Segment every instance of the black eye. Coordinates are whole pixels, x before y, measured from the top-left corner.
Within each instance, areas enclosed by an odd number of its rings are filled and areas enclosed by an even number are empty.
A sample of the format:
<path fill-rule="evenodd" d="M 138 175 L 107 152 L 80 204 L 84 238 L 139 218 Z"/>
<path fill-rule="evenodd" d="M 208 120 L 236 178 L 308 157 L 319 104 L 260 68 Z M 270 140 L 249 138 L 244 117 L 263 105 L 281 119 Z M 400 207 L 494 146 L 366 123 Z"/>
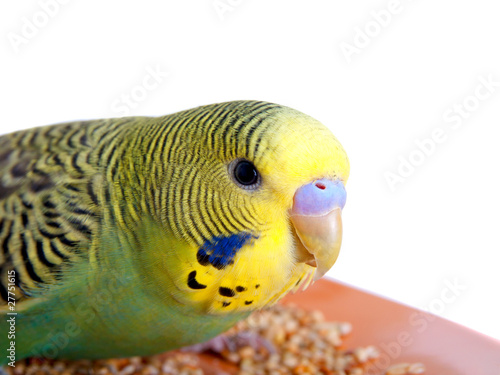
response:
<path fill-rule="evenodd" d="M 234 177 L 237 182 L 245 187 L 252 187 L 258 184 L 260 180 L 260 175 L 253 163 L 247 160 L 237 160 L 233 170 Z"/>

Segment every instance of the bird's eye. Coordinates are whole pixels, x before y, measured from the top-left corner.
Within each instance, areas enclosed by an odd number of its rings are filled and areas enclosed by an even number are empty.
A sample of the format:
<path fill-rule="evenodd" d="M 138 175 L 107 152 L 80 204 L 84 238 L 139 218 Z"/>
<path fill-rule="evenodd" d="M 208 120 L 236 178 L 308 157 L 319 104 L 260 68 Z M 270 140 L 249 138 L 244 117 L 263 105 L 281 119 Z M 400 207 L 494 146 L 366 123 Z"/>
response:
<path fill-rule="evenodd" d="M 233 175 L 236 182 L 244 188 L 249 189 L 256 188 L 260 181 L 260 175 L 256 168 L 254 164 L 249 161 L 244 159 L 233 161 L 234 165 L 233 170 Z"/>

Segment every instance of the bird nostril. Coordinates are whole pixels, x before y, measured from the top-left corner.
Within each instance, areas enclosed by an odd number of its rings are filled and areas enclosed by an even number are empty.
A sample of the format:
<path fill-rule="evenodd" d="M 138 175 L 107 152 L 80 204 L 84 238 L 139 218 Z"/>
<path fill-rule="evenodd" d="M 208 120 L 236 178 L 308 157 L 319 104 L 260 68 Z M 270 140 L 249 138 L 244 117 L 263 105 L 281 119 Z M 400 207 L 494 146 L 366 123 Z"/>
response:
<path fill-rule="evenodd" d="M 326 189 L 326 185 L 321 182 L 317 182 L 316 181 L 315 186 L 318 188 L 322 190 L 325 190 Z"/>
<path fill-rule="evenodd" d="M 318 183 L 317 181 L 314 185 L 319 189 L 324 190 L 326 189 L 326 185 L 323 183 L 318 181 Z"/>

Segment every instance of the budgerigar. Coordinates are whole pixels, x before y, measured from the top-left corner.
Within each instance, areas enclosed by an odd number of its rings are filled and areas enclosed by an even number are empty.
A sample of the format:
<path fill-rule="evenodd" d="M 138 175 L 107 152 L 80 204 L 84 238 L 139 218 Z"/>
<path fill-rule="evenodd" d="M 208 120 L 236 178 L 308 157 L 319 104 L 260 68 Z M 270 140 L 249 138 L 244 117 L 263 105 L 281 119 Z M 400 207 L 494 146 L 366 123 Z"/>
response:
<path fill-rule="evenodd" d="M 316 120 L 296 110 L 272 103 L 255 101 L 235 101 L 204 106 L 161 117 L 131 117 L 75 122 L 29 129 L 0 137 L 0 189 L 1 337 L 1 363 L 10 363 L 9 354 L 15 353 L 15 360 L 31 356 L 52 358 L 87 359 L 149 355 L 205 341 L 223 332 L 253 311 L 275 303 L 289 291 L 304 287 L 327 272 L 337 259 L 342 237 L 341 213 L 346 199 L 345 185 L 349 172 L 349 163 L 345 151 L 329 129 Z"/>

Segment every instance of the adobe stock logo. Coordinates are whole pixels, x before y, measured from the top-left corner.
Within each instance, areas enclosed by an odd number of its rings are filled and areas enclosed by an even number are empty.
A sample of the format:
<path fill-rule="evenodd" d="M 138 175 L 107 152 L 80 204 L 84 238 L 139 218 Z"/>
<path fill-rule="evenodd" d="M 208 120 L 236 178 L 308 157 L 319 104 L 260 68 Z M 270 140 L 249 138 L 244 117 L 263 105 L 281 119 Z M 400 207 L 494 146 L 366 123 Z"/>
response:
<path fill-rule="evenodd" d="M 234 12 L 236 8 L 240 6 L 243 1 L 244 0 L 215 0 L 212 2 L 212 6 L 221 21 L 224 21 L 226 18 L 226 13 L 230 14 Z"/>
<path fill-rule="evenodd" d="M 442 314 L 454 304 L 465 291 L 469 288 L 456 277 L 451 280 L 447 279 L 443 280 L 444 285 L 437 296 L 429 300 L 422 310 L 412 311 L 408 317 L 408 324 L 406 328 L 398 332 L 394 336 L 391 340 L 380 342 L 377 346 L 379 349 L 379 356 L 365 366 L 365 375 L 379 375 L 383 373 L 392 374 L 418 374 L 423 373 L 424 367 L 421 363 L 417 363 L 412 366 L 397 366 L 400 356 L 411 346 L 418 341 L 420 335 L 432 327 L 433 322 L 437 319 L 435 314 Z M 413 367 L 413 372 L 403 370 L 409 370 Z M 390 367 L 391 371 L 385 372 Z"/>
<path fill-rule="evenodd" d="M 146 101 L 153 91 L 159 88 L 170 75 L 169 71 L 163 69 L 159 63 L 154 66 L 149 65 L 145 67 L 145 74 L 140 81 L 121 94 L 111 103 L 111 110 L 121 116 L 129 116 L 132 112 L 134 110 L 138 108 L 142 102 Z"/>
<path fill-rule="evenodd" d="M 384 177 L 388 185 L 390 190 L 394 192 L 398 186 L 404 183 L 408 178 L 412 176 L 417 168 L 425 164 L 425 163 L 437 149 L 439 145 L 445 143 L 449 138 L 451 132 L 460 129 L 468 118 L 481 107 L 481 103 L 491 98 L 500 85 L 500 81 L 495 81 L 491 73 L 487 78 L 480 76 L 477 79 L 478 83 L 474 90 L 471 94 L 466 96 L 460 101 L 454 104 L 443 112 L 442 117 L 446 126 L 437 126 L 433 128 L 427 138 L 414 140 L 415 146 L 406 156 L 399 155 L 397 158 L 398 164 L 394 171 L 388 171 L 384 172 Z"/>
<path fill-rule="evenodd" d="M 352 62 L 353 55 L 359 55 L 365 48 L 371 44 L 373 40 L 379 36 L 392 22 L 395 15 L 400 14 L 404 9 L 404 8 L 400 0 L 390 0 L 387 4 L 386 8 L 378 11 L 374 10 L 370 11 L 370 19 L 361 27 L 355 27 L 351 43 L 342 40 L 339 44 L 339 47 L 345 58 L 348 63 Z"/>
<path fill-rule="evenodd" d="M 42 29 L 46 27 L 50 22 L 53 19 L 59 14 L 62 5 L 67 4 L 70 0 L 40 0 L 38 3 L 40 9 L 34 12 L 28 17 L 21 17 L 21 24 L 19 32 L 11 32 L 7 33 L 7 38 L 16 54 L 20 51 L 21 46 L 28 44 L 32 40 L 40 33 Z"/>

